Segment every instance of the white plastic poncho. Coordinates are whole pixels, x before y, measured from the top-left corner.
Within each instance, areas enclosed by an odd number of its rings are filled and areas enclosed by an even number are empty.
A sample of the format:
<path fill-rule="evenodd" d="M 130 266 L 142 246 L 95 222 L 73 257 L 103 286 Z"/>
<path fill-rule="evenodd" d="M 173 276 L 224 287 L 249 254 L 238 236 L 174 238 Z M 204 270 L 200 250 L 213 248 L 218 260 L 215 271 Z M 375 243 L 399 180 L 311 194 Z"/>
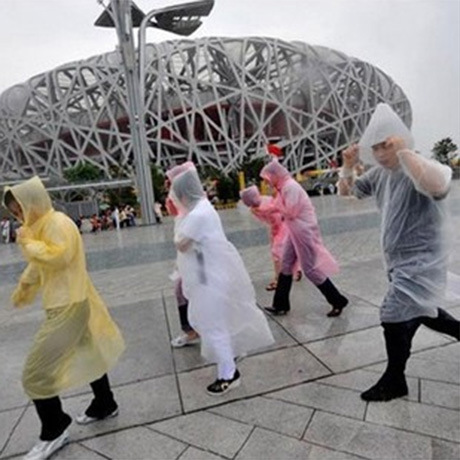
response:
<path fill-rule="evenodd" d="M 38 291 L 42 291 L 43 306 L 46 312 L 46 319 L 36 335 L 23 371 L 23 383 L 25 391 L 31 399 L 45 399 L 58 395 L 64 390 L 94 381 L 107 372 L 117 361 L 124 349 L 124 342 L 118 328 L 111 318 L 106 306 L 94 287 L 87 273 L 85 257 L 81 236 L 74 222 L 67 216 L 53 209 L 49 196 L 38 176 L 5 190 L 11 192 L 23 211 L 24 221 L 18 242 L 28 263 L 12 296 L 13 303 L 18 307 L 32 303 Z"/>
<path fill-rule="evenodd" d="M 381 322 L 403 322 L 419 316 L 437 317 L 437 307 L 442 307 L 445 299 L 445 288 L 447 268 L 447 254 L 445 244 L 446 239 L 443 230 L 444 211 L 442 199 L 448 192 L 451 175 L 446 167 L 432 160 L 427 160 L 406 148 L 398 152 L 399 163 L 392 169 L 377 165 L 355 181 L 353 192 L 358 198 L 374 195 L 382 215 L 381 230 L 381 241 L 390 285 L 381 308 Z M 404 134 L 401 128 L 402 122 L 396 114 L 389 108 L 378 109 L 372 118 L 360 144 L 360 155 L 363 145 L 371 147 L 395 136 L 402 139 L 402 145 L 408 147 L 412 145 L 411 137 Z"/>
<path fill-rule="evenodd" d="M 216 343 L 229 343 L 234 357 L 241 355 L 253 350 L 271 345 L 274 340 L 266 319 L 256 305 L 255 294 L 251 281 L 241 258 L 234 246 L 228 241 L 223 230 L 219 216 L 205 196 L 196 171 L 188 170 L 173 179 L 171 191 L 171 195 L 182 216 L 176 220 L 174 236 L 176 242 L 187 240 L 193 242 L 186 252 L 179 252 L 177 261 L 185 295 L 189 301 L 189 322 L 202 338 L 201 352 L 203 357 L 210 362 L 219 362 L 215 347 Z"/>

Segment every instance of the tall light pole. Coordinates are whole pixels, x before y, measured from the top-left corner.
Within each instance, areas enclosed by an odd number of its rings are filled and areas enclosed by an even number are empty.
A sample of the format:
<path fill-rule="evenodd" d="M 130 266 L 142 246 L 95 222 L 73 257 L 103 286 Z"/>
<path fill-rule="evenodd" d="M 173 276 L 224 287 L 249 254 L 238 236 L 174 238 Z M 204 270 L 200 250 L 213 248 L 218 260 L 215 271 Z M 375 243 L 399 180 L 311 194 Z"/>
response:
<path fill-rule="evenodd" d="M 116 27 L 121 57 L 124 68 L 128 102 L 130 129 L 135 162 L 136 180 L 139 194 L 143 224 L 150 225 L 155 223 L 154 206 L 154 195 L 149 162 L 149 153 L 150 149 L 147 140 L 144 115 L 145 111 L 145 32 L 147 27 L 153 27 L 181 35 L 191 35 L 201 24 L 201 16 L 206 16 L 211 12 L 215 0 L 201 0 L 154 10 L 145 15 L 131 0 L 113 0 L 97 20 L 95 25 L 105 27 Z M 139 59 L 136 58 L 133 36 L 133 27 L 139 27 L 139 40 L 138 45 Z"/>

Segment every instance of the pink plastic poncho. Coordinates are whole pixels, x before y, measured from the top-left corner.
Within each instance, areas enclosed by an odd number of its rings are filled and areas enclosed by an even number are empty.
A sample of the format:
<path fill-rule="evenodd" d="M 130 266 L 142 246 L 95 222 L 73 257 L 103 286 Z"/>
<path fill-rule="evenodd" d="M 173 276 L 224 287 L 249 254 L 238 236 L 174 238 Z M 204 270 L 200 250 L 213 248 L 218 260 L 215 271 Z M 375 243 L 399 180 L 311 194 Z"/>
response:
<path fill-rule="evenodd" d="M 261 196 L 257 186 L 253 185 L 241 191 L 240 196 L 244 204 L 252 209 L 254 216 L 259 220 L 269 226 L 270 230 L 270 244 L 272 257 L 275 262 L 281 262 L 285 243 L 288 235 L 288 231 L 283 221 L 283 217 L 275 205 L 275 201 L 274 198 L 266 196 Z"/>
<path fill-rule="evenodd" d="M 273 160 L 261 170 L 260 176 L 279 191 L 274 204 L 281 213 L 288 231 L 289 239 L 294 248 L 305 276 L 316 285 L 320 284 L 332 275 L 338 272 L 338 263 L 323 244 L 314 207 L 308 195 L 296 181 L 292 179 L 288 171 L 277 160 Z M 287 243 L 285 251 L 285 256 L 289 245 Z"/>

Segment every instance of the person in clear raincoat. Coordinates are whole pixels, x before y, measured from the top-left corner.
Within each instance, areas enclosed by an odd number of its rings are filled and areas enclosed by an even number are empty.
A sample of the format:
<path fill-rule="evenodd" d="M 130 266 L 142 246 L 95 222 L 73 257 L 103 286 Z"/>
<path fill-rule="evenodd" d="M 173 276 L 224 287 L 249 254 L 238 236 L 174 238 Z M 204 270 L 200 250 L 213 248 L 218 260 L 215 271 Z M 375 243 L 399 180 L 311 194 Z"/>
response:
<path fill-rule="evenodd" d="M 381 243 L 389 284 L 388 290 L 381 307 L 380 316 L 384 334 L 388 361 L 385 372 L 376 384 L 361 394 L 361 398 L 367 401 L 386 401 L 407 395 L 408 389 L 405 377 L 405 367 L 410 354 L 412 339 L 421 324 L 460 340 L 459 322 L 439 306 L 443 304 L 446 285 L 447 259 L 443 229 L 443 200 L 448 193 L 452 172 L 449 167 L 423 157 L 413 151 L 414 141 L 410 132 L 395 112 L 386 104 L 378 104 L 358 145 L 352 145 L 343 152 L 343 165 L 338 186 L 340 195 L 353 195 L 359 198 L 373 196 L 382 215 L 381 226 Z M 353 168 L 361 158 L 366 163 L 375 165 L 358 179 L 353 175 Z"/>
<path fill-rule="evenodd" d="M 25 392 L 32 399 L 41 422 L 40 442 L 29 452 L 25 459 L 46 459 L 67 442 L 67 428 L 71 422 L 71 417 L 63 411 L 59 396 L 62 391 L 85 384 L 90 383 L 95 397 L 83 415 L 76 418 L 78 423 L 85 424 L 116 415 L 118 408 L 108 381 L 107 372 L 118 360 L 124 349 L 123 338 L 88 276 L 82 240 L 77 227 L 69 217 L 53 209 L 49 195 L 37 176 L 20 184 L 5 188 L 3 204 L 23 224 L 17 233 L 17 241 L 28 264 L 21 277 L 12 295 L 12 302 L 17 307 L 23 307 L 33 302 L 40 290 L 46 318 L 36 335 L 24 367 L 22 381 Z"/>
<path fill-rule="evenodd" d="M 281 265 L 284 247 L 288 237 L 288 232 L 282 216 L 280 212 L 276 207 L 274 198 L 267 196 L 261 196 L 256 184 L 245 189 L 240 192 L 240 196 L 243 203 L 250 208 L 254 216 L 263 223 L 268 225 L 270 232 L 270 244 L 271 254 L 274 266 L 275 275 L 275 279 L 267 285 L 266 290 L 270 291 L 276 289 L 278 276 L 281 270 Z M 300 280 L 301 273 L 298 260 L 294 268 L 296 281 Z"/>
<path fill-rule="evenodd" d="M 275 315 L 286 314 L 290 309 L 289 293 L 292 285 L 294 265 L 297 259 L 306 278 L 310 280 L 320 291 L 332 307 L 327 316 L 332 317 L 339 316 L 344 308 L 348 303 L 348 299 L 340 293 L 329 277 L 339 271 L 337 262 L 324 245 L 321 236 L 314 207 L 308 195 L 304 190 L 291 176 L 287 169 L 279 163 L 277 159 L 274 159 L 262 169 L 259 175 L 278 191 L 275 201 L 275 206 L 280 212 L 283 217 L 288 233 L 288 238 L 284 247 L 281 268 L 275 293 L 271 307 L 265 307 L 268 312 Z"/>
<path fill-rule="evenodd" d="M 188 314 L 190 323 L 201 337 L 201 354 L 209 362 L 217 363 L 217 380 L 207 387 L 208 394 L 215 395 L 223 394 L 240 383 L 240 375 L 235 363 L 235 357 L 244 355 L 253 350 L 271 345 L 274 340 L 266 319 L 256 305 L 254 289 L 244 264 L 236 249 L 226 238 L 219 216 L 205 195 L 196 170 L 192 169 L 181 173 L 172 179 L 170 195 L 179 213 L 179 217 L 175 220 L 174 239 L 178 252 L 177 261 L 185 295 L 189 302 Z"/>
<path fill-rule="evenodd" d="M 188 318 L 188 300 L 184 295 L 182 285 L 182 280 L 177 270 L 170 276 L 174 282 L 174 290 L 181 328 L 182 332 L 176 337 L 171 340 L 172 347 L 177 348 L 181 348 L 185 346 L 198 344 L 201 341 L 199 335 L 190 324 Z M 195 165 L 190 161 L 189 161 L 173 167 L 166 172 L 167 180 L 166 178 L 165 185 L 166 189 L 169 190 L 172 180 L 181 173 L 191 169 L 196 170 Z M 168 195 L 165 202 L 165 207 L 169 215 L 173 216 L 177 219 L 180 219 L 178 210 L 175 206 L 169 194 Z"/>

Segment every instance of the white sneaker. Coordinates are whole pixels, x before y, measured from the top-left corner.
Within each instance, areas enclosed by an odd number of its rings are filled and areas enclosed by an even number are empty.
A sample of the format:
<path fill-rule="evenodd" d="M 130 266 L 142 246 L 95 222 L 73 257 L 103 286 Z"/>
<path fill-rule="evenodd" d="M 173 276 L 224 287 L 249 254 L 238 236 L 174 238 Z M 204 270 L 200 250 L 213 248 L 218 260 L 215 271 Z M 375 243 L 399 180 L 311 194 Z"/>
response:
<path fill-rule="evenodd" d="M 192 345 L 197 344 L 201 341 L 199 336 L 192 338 L 187 334 L 185 333 L 180 335 L 172 340 L 171 339 L 171 344 L 173 348 L 180 348 L 188 345 Z"/>
<path fill-rule="evenodd" d="M 100 421 L 109 419 L 114 417 L 118 415 L 119 411 L 118 407 L 111 413 L 105 417 L 103 418 L 98 418 L 89 416 L 85 414 L 86 413 L 81 414 L 75 418 L 76 423 L 80 425 L 85 425 Z"/>
<path fill-rule="evenodd" d="M 54 440 L 50 441 L 40 441 L 25 455 L 24 460 L 43 460 L 47 459 L 61 448 L 68 443 L 69 439 L 68 431 L 66 429 L 59 437 Z"/>

